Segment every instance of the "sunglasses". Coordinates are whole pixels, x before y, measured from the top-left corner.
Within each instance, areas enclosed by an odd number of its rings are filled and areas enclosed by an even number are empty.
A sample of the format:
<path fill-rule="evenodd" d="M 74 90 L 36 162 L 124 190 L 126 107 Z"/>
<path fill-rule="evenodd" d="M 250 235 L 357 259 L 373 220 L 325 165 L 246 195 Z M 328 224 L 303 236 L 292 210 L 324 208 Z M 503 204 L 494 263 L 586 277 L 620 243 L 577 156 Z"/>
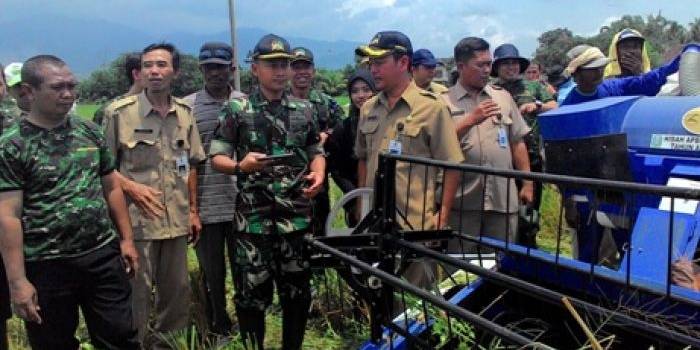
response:
<path fill-rule="evenodd" d="M 218 49 L 207 49 L 200 52 L 199 56 L 199 60 L 204 60 L 212 58 L 217 58 L 229 61 L 230 60 L 232 59 L 232 53 L 228 50 L 220 48 Z"/>

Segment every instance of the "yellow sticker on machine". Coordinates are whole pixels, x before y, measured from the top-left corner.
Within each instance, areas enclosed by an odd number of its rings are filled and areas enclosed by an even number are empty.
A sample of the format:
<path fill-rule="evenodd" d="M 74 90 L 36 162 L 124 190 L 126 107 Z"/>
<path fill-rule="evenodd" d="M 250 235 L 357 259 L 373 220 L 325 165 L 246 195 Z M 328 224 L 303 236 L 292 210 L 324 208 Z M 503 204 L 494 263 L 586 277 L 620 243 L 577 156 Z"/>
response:
<path fill-rule="evenodd" d="M 700 107 L 697 107 L 690 110 L 683 115 L 682 120 L 682 124 L 685 130 L 696 135 L 700 135 Z"/>

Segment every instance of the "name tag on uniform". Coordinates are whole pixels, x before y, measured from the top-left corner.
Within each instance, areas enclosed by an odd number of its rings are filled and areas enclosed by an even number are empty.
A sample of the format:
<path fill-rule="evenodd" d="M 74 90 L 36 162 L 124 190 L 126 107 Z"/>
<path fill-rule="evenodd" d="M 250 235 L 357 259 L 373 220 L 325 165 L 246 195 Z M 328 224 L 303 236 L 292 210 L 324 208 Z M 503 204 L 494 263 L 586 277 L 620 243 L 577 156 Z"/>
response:
<path fill-rule="evenodd" d="M 138 128 L 133 130 L 135 131 L 133 132 L 138 133 L 153 133 L 153 129 L 146 129 Z"/>
<path fill-rule="evenodd" d="M 389 154 L 401 155 L 402 153 L 402 145 L 400 141 L 395 139 L 389 142 L 389 148 L 388 146 Z"/>
<path fill-rule="evenodd" d="M 507 134 L 505 128 L 501 127 L 499 127 L 498 130 L 498 143 L 501 148 L 506 148 L 508 144 L 508 139 Z"/>
<path fill-rule="evenodd" d="M 183 150 L 180 154 L 181 155 L 176 158 L 176 163 L 177 171 L 179 176 L 186 176 L 189 172 L 190 168 L 189 161 L 187 152 Z"/>

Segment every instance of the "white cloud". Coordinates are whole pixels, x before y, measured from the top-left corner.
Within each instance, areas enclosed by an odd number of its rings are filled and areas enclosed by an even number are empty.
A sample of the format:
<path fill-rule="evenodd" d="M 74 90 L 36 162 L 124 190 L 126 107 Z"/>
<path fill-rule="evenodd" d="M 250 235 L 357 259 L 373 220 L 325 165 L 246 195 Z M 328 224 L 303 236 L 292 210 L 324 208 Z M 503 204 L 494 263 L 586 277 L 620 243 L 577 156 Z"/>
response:
<path fill-rule="evenodd" d="M 606 18 L 605 18 L 601 24 L 597 26 L 596 27 L 586 34 L 586 36 L 594 36 L 600 33 L 600 29 L 605 26 L 608 26 L 613 22 L 617 21 L 621 19 L 621 16 L 610 16 Z"/>
<path fill-rule="evenodd" d="M 344 13 L 348 18 L 352 18 L 359 14 L 371 9 L 377 9 L 393 7 L 397 0 L 345 0 L 336 11 Z"/>

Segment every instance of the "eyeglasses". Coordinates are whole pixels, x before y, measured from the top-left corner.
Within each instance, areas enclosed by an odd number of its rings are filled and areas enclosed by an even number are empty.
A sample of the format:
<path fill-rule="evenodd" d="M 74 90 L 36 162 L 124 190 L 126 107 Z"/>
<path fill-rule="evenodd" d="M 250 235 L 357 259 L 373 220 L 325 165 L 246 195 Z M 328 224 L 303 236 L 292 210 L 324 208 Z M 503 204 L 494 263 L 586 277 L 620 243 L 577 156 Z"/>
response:
<path fill-rule="evenodd" d="M 229 61 L 230 60 L 232 59 L 232 53 L 228 50 L 220 48 L 216 49 L 207 49 L 200 52 L 199 56 L 199 60 L 206 60 L 212 58 L 217 58 Z"/>

